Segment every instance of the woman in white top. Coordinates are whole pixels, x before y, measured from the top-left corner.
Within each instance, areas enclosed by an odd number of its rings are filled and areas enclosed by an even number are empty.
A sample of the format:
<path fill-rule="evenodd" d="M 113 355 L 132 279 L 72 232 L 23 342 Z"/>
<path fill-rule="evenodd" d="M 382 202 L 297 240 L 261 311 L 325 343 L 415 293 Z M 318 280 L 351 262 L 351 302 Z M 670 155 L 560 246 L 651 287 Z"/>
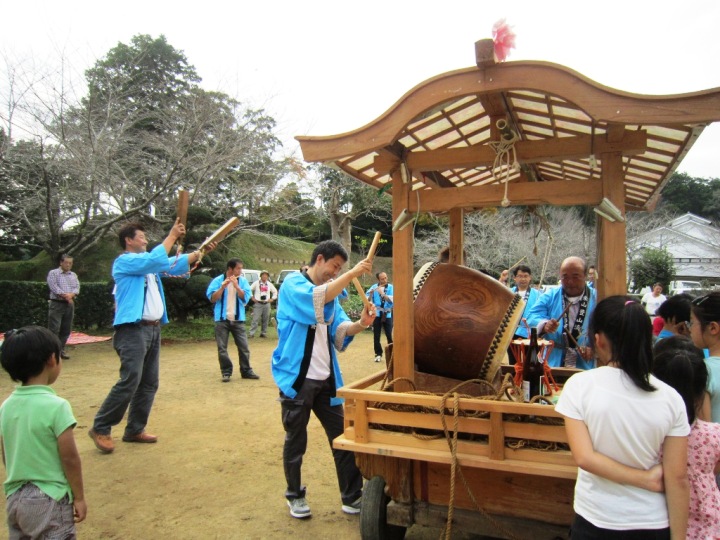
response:
<path fill-rule="evenodd" d="M 556 409 L 565 416 L 565 426 L 572 454 L 579 468 L 575 491 L 574 508 L 576 515 L 572 528 L 572 540 L 597 538 L 668 539 L 685 539 L 688 518 L 689 488 L 687 473 L 687 436 L 690 430 L 683 400 L 675 390 L 652 375 L 652 326 L 642 306 L 626 297 L 612 296 L 598 303 L 590 321 L 590 335 L 594 340 L 598 368 L 573 375 L 566 383 Z"/>

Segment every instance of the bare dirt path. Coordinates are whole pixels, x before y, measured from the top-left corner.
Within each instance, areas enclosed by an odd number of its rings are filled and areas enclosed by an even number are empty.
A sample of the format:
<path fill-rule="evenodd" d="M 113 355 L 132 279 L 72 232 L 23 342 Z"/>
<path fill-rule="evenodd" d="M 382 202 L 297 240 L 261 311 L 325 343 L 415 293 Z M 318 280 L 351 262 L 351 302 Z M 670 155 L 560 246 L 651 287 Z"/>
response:
<path fill-rule="evenodd" d="M 290 517 L 283 495 L 284 479 L 281 458 L 283 437 L 277 391 L 271 376 L 269 359 L 276 344 L 274 328 L 270 338 L 250 340 L 251 362 L 261 380 L 242 380 L 236 372 L 230 383 L 221 383 L 214 342 L 163 344 L 160 387 L 147 430 L 161 437 L 156 445 L 127 444 L 119 441 L 124 423 L 115 429 L 116 451 L 111 455 L 100 455 L 86 433 L 99 406 L 117 377 L 119 362 L 110 342 L 80 345 L 70 349 L 71 359 L 64 363 L 63 372 L 53 388 L 70 402 L 78 422 L 75 434 L 83 464 L 86 496 L 89 508 L 87 520 L 78 526 L 79 539 L 267 539 L 360 539 L 358 517 L 343 514 L 327 439 L 314 416 L 309 425 L 309 444 L 303 470 L 313 517 L 304 521 Z M 366 331 L 340 357 L 345 381 L 354 381 L 378 370 L 379 364 L 373 363 L 372 335 Z M 413 526 L 405 537 L 412 540 L 437 539 L 440 530 Z M 0 399 L 4 399 L 15 385 L 3 371 L 0 375 Z M 1 525 L 0 538 L 7 538 L 7 528 Z M 453 538 L 473 538 L 459 534 Z"/>

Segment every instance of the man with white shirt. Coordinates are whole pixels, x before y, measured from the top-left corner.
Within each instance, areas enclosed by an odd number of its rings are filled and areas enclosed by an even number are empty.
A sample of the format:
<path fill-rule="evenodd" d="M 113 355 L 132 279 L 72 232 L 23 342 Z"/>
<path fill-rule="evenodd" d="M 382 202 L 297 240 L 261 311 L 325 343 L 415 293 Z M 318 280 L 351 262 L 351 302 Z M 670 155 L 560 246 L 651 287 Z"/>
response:
<path fill-rule="evenodd" d="M 228 354 L 227 346 L 231 333 L 238 350 L 239 355 L 241 378 L 246 379 L 259 379 L 250 366 L 250 355 L 245 328 L 245 308 L 251 297 L 250 285 L 242 274 L 243 262 L 238 259 L 230 259 L 227 263 L 225 275 L 221 274 L 212 280 L 207 289 L 206 294 L 208 298 L 214 305 L 215 335 L 222 378 L 222 382 L 229 382 L 233 371 L 233 364 Z"/>
<path fill-rule="evenodd" d="M 332 450 L 342 503 L 341 510 L 349 514 L 359 514 L 361 505 L 362 477 L 351 451 L 332 448 L 332 441 L 344 432 L 344 417 L 342 401 L 335 392 L 344 384 L 337 356 L 337 351 L 344 351 L 358 333 L 369 327 L 375 319 L 374 308 L 364 309 L 359 320 L 353 323 L 340 305 L 339 298 L 352 279 L 372 271 L 372 261 L 366 258 L 340 276 L 340 271 L 348 259 L 347 251 L 337 242 L 329 240 L 319 244 L 313 252 L 308 272 L 288 274 L 280 289 L 277 314 L 279 343 L 272 357 L 272 373 L 279 390 L 285 439 L 283 451 L 283 461 L 286 480 L 285 495 L 291 516 L 302 519 L 312 515 L 306 499 L 306 489 L 302 482 L 301 470 L 308 441 L 307 427 L 312 411 L 319 420 L 325 431 Z"/>
<path fill-rule="evenodd" d="M 269 271 L 263 270 L 260 275 L 260 279 L 254 282 L 251 286 L 252 298 L 254 302 L 253 313 L 253 318 L 249 334 L 250 338 L 253 338 L 257 329 L 258 325 L 261 325 L 260 337 L 264 339 L 267 335 L 267 331 L 271 310 L 271 305 L 277 298 L 277 290 L 273 284 L 269 281 Z"/>
<path fill-rule="evenodd" d="M 539 337 L 555 342 L 548 362 L 551 367 L 576 367 L 580 369 L 589 369 L 594 367 L 593 354 L 587 334 L 590 318 L 597 302 L 595 289 L 587 286 L 587 267 L 585 261 L 578 257 L 569 257 L 562 262 L 560 269 L 560 287 L 552 289 L 540 296 L 526 317 L 528 325 L 537 327 Z"/>
<path fill-rule="evenodd" d="M 167 324 L 168 320 L 160 273 L 172 276 L 189 276 L 190 268 L 200 257 L 200 251 L 169 258 L 168 254 L 179 238 L 185 234 L 185 226 L 177 219 L 171 231 L 161 244 L 147 253 L 147 241 L 143 226 L 139 224 L 128 224 L 119 231 L 119 242 L 124 252 L 113 262 L 112 275 L 115 281 L 115 295 L 116 307 L 114 325 L 113 345 L 120 358 L 120 378 L 110 391 L 97 413 L 89 433 L 97 449 L 106 454 L 114 452 L 114 444 L 110 429 L 121 422 L 129 408 L 126 428 L 122 440 L 131 443 L 156 443 L 159 437 L 144 432 L 159 384 L 159 359 L 161 340 L 161 325 Z M 212 243 L 206 251 L 214 249 L 216 243 Z"/>

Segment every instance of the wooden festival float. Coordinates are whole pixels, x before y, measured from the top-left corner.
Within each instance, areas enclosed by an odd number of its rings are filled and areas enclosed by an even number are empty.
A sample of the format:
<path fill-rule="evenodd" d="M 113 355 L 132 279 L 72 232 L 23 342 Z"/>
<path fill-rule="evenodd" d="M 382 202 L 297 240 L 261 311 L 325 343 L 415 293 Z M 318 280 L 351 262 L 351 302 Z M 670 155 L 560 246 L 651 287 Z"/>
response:
<path fill-rule="evenodd" d="M 339 390 L 345 401 L 345 432 L 333 445 L 353 451 L 367 484 L 361 515 L 362 538 L 401 538 L 410 524 L 471 528 L 475 533 L 507 538 L 566 538 L 570 522 L 576 467 L 567 446 L 561 417 L 549 405 L 485 399 L 484 380 L 498 385 L 497 353 L 510 344 L 507 327 L 517 323 L 523 305 L 507 289 L 497 288 L 479 273 L 463 267 L 464 213 L 481 208 L 514 205 L 587 205 L 598 211 L 597 240 L 599 297 L 626 293 L 625 211 L 652 211 L 662 188 L 705 127 L 720 118 L 720 88 L 678 95 L 654 96 L 633 94 L 605 87 L 562 65 L 531 61 L 497 63 L 492 39 L 475 43 L 477 66 L 441 74 L 414 87 L 378 119 L 353 131 L 334 136 L 298 136 L 305 161 L 331 163 L 359 181 L 392 194 L 393 220 L 394 344 L 388 368 Z M 412 220 L 421 212 L 449 214 L 450 263 L 429 265 L 414 277 Z M 426 290 L 434 274 L 441 277 L 454 269 L 461 269 L 463 284 Z"/>

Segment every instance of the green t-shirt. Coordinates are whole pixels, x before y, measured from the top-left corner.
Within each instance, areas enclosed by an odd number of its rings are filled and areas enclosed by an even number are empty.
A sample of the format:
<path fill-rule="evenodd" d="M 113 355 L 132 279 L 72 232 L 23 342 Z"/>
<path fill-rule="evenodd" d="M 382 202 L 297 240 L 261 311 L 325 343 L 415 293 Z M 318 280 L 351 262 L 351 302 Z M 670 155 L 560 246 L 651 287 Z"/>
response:
<path fill-rule="evenodd" d="M 59 501 L 67 494 L 72 502 L 73 496 L 62 466 L 58 450 L 58 438 L 66 429 L 74 427 L 76 423 L 69 402 L 58 396 L 50 386 L 33 385 L 29 386 L 18 386 L 0 407 L 0 434 L 3 440 L 7 477 L 4 483 L 4 490 L 7 497 L 29 482 L 35 485 L 51 498 Z"/>

